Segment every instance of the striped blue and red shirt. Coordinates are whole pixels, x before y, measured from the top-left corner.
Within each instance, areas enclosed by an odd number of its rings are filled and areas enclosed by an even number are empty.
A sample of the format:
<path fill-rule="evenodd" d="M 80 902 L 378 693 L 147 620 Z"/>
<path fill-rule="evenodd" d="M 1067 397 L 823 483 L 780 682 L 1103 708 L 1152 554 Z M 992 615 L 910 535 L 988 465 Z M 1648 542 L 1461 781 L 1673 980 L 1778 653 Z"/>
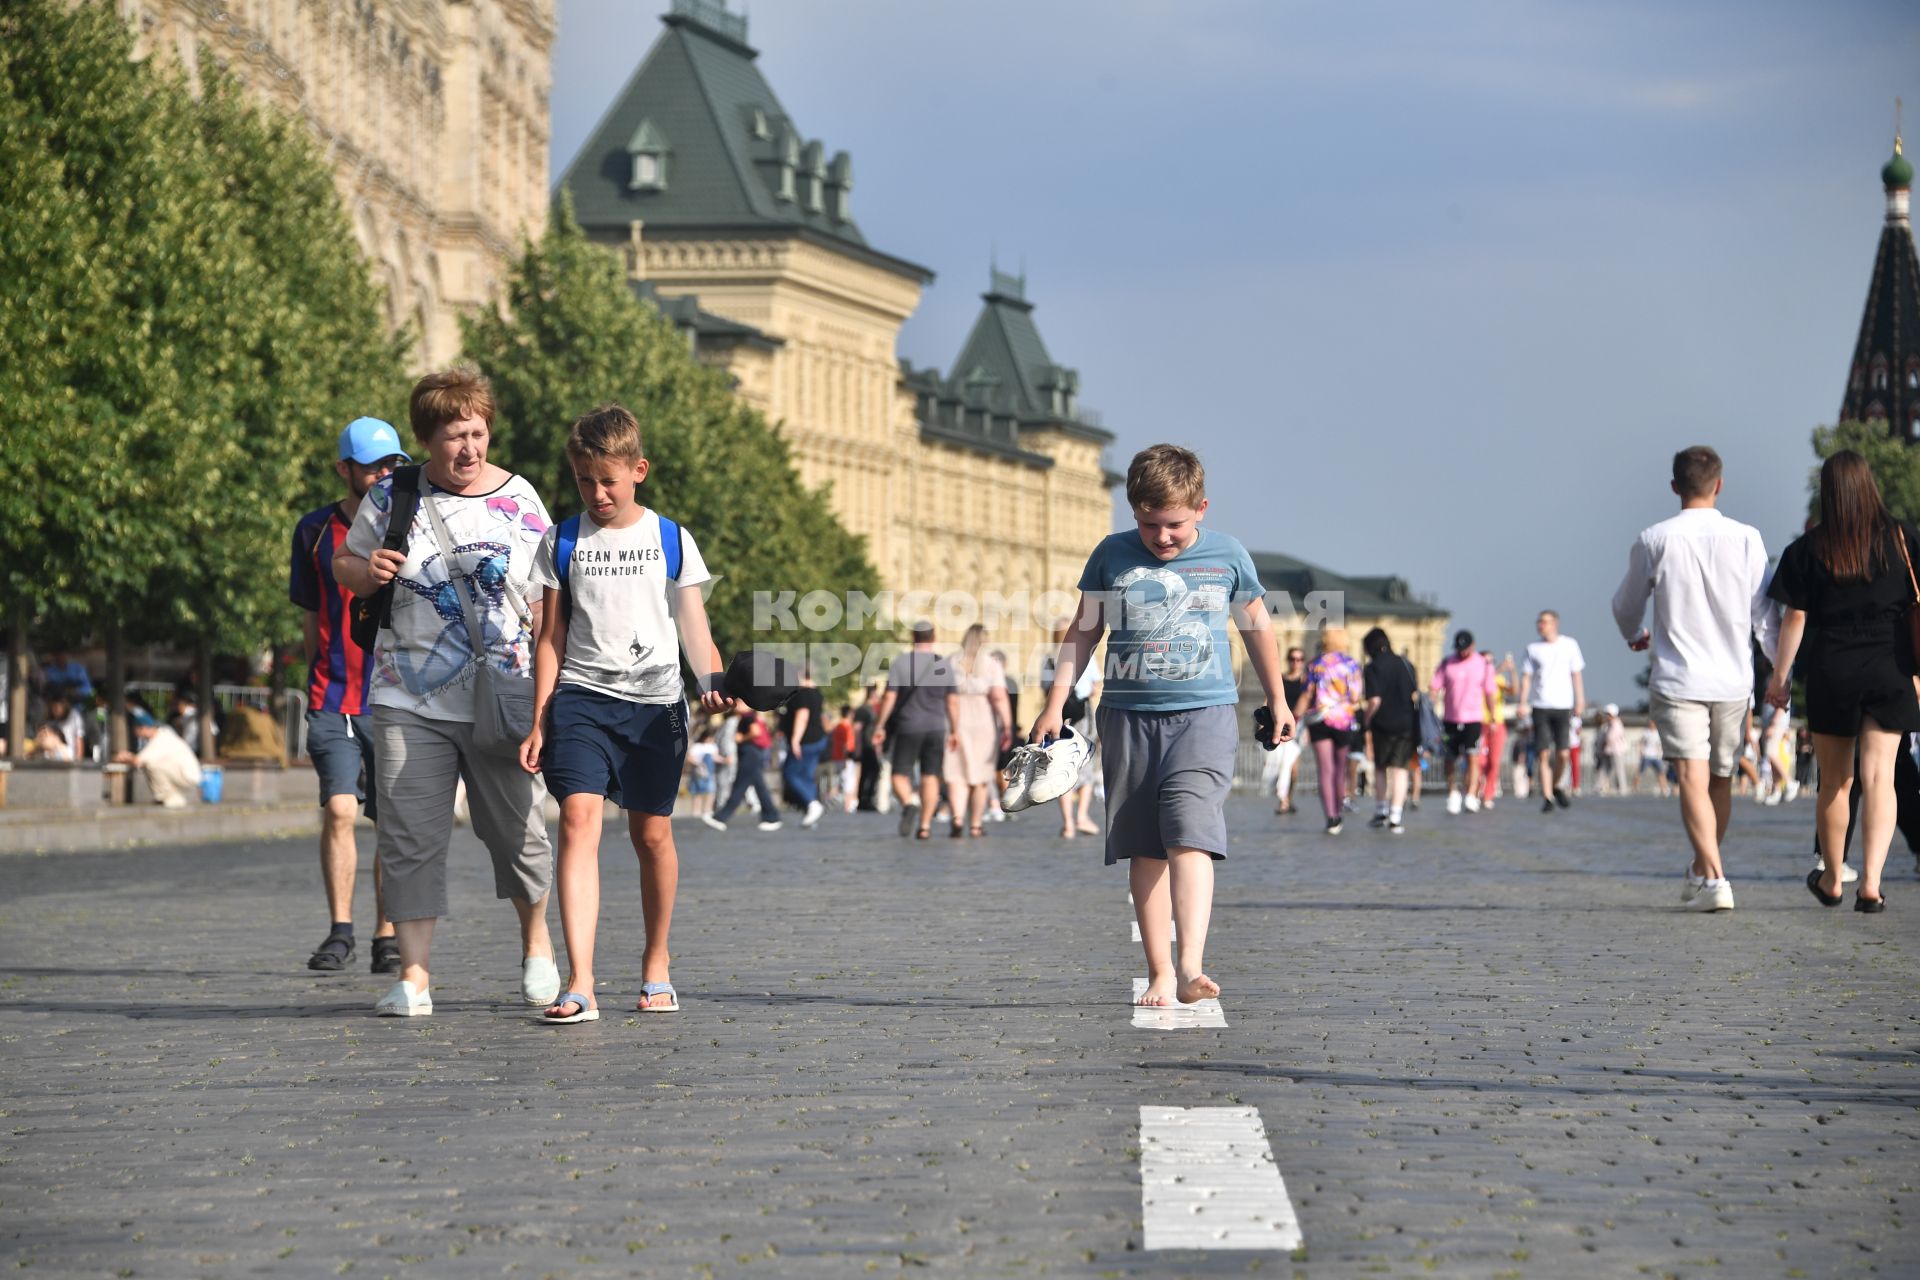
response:
<path fill-rule="evenodd" d="M 351 523 L 337 503 L 306 514 L 298 523 L 293 534 L 289 598 L 298 606 L 317 615 L 318 645 L 309 675 L 309 709 L 358 716 L 368 712 L 373 657 L 354 643 L 351 633 L 349 606 L 353 595 L 334 580 L 332 562 L 337 551 L 344 545 Z"/>

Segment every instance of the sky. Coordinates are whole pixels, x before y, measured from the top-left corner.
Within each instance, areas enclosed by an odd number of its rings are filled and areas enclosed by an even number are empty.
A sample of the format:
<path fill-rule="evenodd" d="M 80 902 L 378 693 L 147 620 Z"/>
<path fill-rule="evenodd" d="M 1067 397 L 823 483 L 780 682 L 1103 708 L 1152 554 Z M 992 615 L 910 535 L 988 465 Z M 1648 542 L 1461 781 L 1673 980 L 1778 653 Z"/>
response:
<path fill-rule="evenodd" d="M 1758 527 L 1776 554 L 1803 522 L 1812 428 L 1836 416 L 1886 209 L 1877 171 L 1891 153 L 1895 96 L 1920 117 L 1920 4 L 1873 0 L 1614 3 L 1189 0 L 759 0 L 748 9 L 759 65 L 802 133 L 854 158 L 853 215 L 871 245 L 938 273 L 899 342 L 903 358 L 948 369 L 978 311 L 991 260 L 1025 274 L 1052 358 L 1081 372 L 1081 398 L 1114 434 L 1113 465 L 1159 440 L 1196 448 L 1209 468 L 1209 526 L 1345 574 L 1397 573 L 1497 653 L 1522 649 L 1539 608 L 1555 608 L 1588 655 L 1588 700 L 1636 704 L 1644 659 L 1625 650 L 1608 608 L 1635 534 L 1676 507 L 1667 485 L 1673 451 L 1706 442 L 1726 460 L 1725 512 Z M 557 178 L 656 37 L 666 0 L 560 0 L 552 95 L 552 174 Z"/>

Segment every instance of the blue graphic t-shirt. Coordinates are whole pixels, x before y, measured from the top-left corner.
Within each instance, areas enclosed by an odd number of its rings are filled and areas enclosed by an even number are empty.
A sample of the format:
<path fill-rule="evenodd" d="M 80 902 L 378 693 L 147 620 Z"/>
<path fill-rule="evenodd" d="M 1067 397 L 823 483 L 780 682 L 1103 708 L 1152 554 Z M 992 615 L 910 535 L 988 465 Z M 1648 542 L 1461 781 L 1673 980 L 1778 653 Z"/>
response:
<path fill-rule="evenodd" d="M 1249 554 L 1235 538 L 1202 527 L 1193 545 L 1171 560 L 1161 561 L 1149 551 L 1136 530 L 1116 533 L 1103 540 L 1091 555 L 1079 583 L 1080 591 L 1100 594 L 1108 633 L 1103 705 L 1132 710 L 1173 712 L 1238 702 L 1227 634 L 1233 608 L 1261 598 L 1265 593 Z"/>

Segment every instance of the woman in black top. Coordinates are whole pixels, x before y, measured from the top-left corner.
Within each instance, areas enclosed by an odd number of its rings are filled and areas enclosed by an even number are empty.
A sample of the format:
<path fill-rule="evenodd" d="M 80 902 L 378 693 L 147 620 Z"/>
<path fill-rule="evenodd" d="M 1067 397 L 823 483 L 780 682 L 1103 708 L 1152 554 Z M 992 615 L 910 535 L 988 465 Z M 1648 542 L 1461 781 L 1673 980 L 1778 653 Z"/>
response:
<path fill-rule="evenodd" d="M 1784 606 L 1775 670 L 1765 696 L 1774 706 L 1787 706 L 1791 673 L 1804 635 L 1810 634 L 1804 666 L 1809 723 L 1819 768 L 1817 826 L 1823 866 L 1808 875 L 1808 888 L 1825 906 L 1837 905 L 1857 750 L 1864 860 L 1857 888 L 1856 911 L 1884 911 L 1879 879 L 1897 818 L 1893 763 L 1907 733 L 1920 730 L 1920 699 L 1916 699 L 1915 658 L 1906 617 L 1916 598 L 1911 565 L 1920 561 L 1920 539 L 1912 528 L 1892 518 L 1862 455 L 1841 450 L 1823 464 L 1820 481 L 1821 522 L 1785 549 L 1768 593 Z"/>

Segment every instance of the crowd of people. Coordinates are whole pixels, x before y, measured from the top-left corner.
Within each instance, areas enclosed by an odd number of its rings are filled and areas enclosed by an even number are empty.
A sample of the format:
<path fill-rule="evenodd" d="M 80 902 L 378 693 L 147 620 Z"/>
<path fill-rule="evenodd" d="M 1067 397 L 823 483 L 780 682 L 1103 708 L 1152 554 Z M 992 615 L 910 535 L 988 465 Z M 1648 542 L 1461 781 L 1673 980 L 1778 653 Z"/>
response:
<path fill-rule="evenodd" d="M 1126 862 L 1150 977 L 1143 1004 L 1189 1003 L 1219 993 L 1203 964 L 1215 864 L 1226 857 L 1226 798 L 1238 771 L 1241 689 L 1227 641 L 1235 628 L 1262 696 L 1255 726 L 1278 815 L 1293 816 L 1305 761 L 1329 836 L 1370 789 L 1373 829 L 1401 834 L 1431 777 L 1448 817 L 1470 820 L 1510 793 L 1551 818 L 1587 792 L 1677 794 L 1691 857 L 1679 903 L 1702 913 L 1735 906 L 1724 852 L 1736 788 L 1776 805 L 1817 784 L 1815 860 L 1806 888 L 1828 907 L 1854 882 L 1857 912 L 1885 911 L 1881 874 L 1896 824 L 1920 838 L 1916 638 L 1903 621 L 1920 597 L 1920 540 L 1889 515 L 1863 459 L 1840 452 L 1820 472 L 1820 520 L 1771 564 L 1757 530 L 1721 515 L 1722 463 L 1704 446 L 1675 455 L 1671 484 L 1681 510 L 1638 536 L 1611 607 L 1623 644 L 1649 654 L 1649 720 L 1635 731 L 1612 703 L 1588 726 L 1584 651 L 1546 608 L 1523 655 L 1496 656 L 1463 628 L 1432 672 L 1419 671 L 1377 626 L 1358 642 L 1338 626 L 1281 655 L 1253 563 L 1237 541 L 1202 526 L 1209 505 L 1199 458 L 1172 444 L 1141 451 L 1126 474 L 1134 526 L 1091 550 L 1075 614 L 1041 672 L 1042 705 L 1022 731 L 1019 682 L 978 624 L 947 654 L 925 621 L 866 696 L 831 705 L 805 664 L 773 675 L 724 661 L 708 630 L 702 586 L 712 579 L 694 532 L 639 501 L 651 468 L 634 415 L 609 405 L 574 422 L 565 441 L 583 511 L 556 524 L 533 483 L 487 462 L 494 400 L 483 376 L 458 368 L 421 379 L 409 400 L 417 466 L 390 424 L 364 417 L 342 431 L 334 465 L 344 496 L 300 519 L 293 536 L 290 598 L 306 612 L 307 743 L 325 816 L 318 848 L 330 926 L 308 967 L 340 971 L 354 958 L 355 821 L 363 809 L 377 827 L 371 969 L 397 979 L 374 1007 L 383 1016 L 431 1015 L 431 941 L 448 907 L 446 862 L 457 804 L 465 809 L 520 927 L 522 998 L 557 1025 L 598 1019 L 599 841 L 608 802 L 625 812 L 642 888 L 641 1013 L 678 1010 L 668 942 L 678 884 L 675 807 L 723 832 L 745 809 L 760 832 L 897 807 L 902 838 L 980 839 L 1041 795 L 1057 804 L 1062 839 L 1101 838 L 1107 863 Z M 85 669 L 54 653 L 43 670 L 48 751 L 80 749 L 73 700 L 93 693 Z M 173 804 L 196 760 L 181 735 L 138 707 L 133 728 L 154 768 L 156 797 Z M 563 980 L 546 920 L 548 895 L 558 896 L 569 971 Z M 1805 685 L 1806 721 L 1796 729 L 1790 697 L 1796 671 Z M 544 816 L 549 797 L 560 809 L 557 852 Z M 1859 871 L 1846 859 L 1857 829 Z"/>

